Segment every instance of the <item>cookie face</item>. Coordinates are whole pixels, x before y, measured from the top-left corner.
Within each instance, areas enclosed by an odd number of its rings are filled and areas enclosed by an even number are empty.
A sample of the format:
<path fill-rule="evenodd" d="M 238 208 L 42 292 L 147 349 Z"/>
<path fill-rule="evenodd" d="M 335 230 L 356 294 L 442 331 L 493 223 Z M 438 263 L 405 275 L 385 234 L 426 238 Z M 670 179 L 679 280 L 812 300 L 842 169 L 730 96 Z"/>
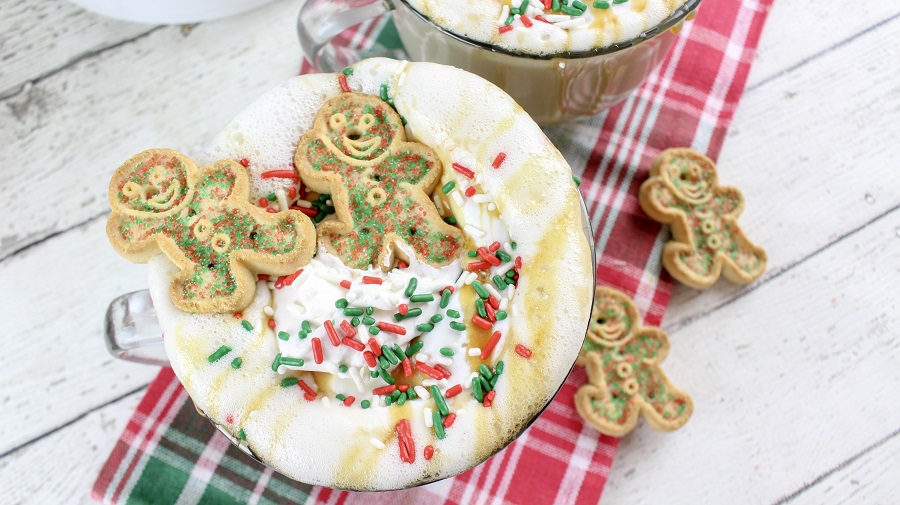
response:
<path fill-rule="evenodd" d="M 650 178 L 641 185 L 640 202 L 645 212 L 654 220 L 671 225 L 673 240 L 666 245 L 663 255 L 663 265 L 670 274 L 684 284 L 700 290 L 713 285 L 722 273 L 733 283 L 745 284 L 759 277 L 765 270 L 766 256 L 763 250 L 749 241 L 738 226 L 737 219 L 743 208 L 743 196 L 736 188 L 718 186 L 715 166 L 711 160 L 693 150 L 674 147 L 663 152 L 655 159 Z"/>
<path fill-rule="evenodd" d="M 189 312 L 215 312 L 238 311 L 250 303 L 255 289 L 255 273 L 288 274 L 309 262 L 314 246 L 314 230 L 308 218 L 299 212 L 267 213 L 248 203 L 248 179 L 239 163 L 224 161 L 198 170 L 191 160 L 177 152 L 159 149 L 146 151 L 130 159 L 117 170 L 110 184 L 109 195 L 112 211 L 106 228 L 112 244 L 120 254 L 134 261 L 145 262 L 162 251 L 182 269 L 171 285 L 171 298 L 176 307 Z"/>
<path fill-rule="evenodd" d="M 575 397 L 576 409 L 585 420 L 604 434 L 622 437 L 636 426 L 637 419 L 641 413 L 649 424 L 656 429 L 666 431 L 677 429 L 687 422 L 694 408 L 690 397 L 673 386 L 658 366 L 668 353 L 669 343 L 666 334 L 657 328 L 645 328 L 640 325 L 636 307 L 624 293 L 610 288 L 597 287 L 593 317 L 600 315 L 604 323 L 593 322 L 578 362 L 587 367 L 589 382 L 578 390 Z"/>
<path fill-rule="evenodd" d="M 443 222 L 427 194 L 433 190 L 441 174 L 441 164 L 432 150 L 420 143 L 407 142 L 400 117 L 389 104 L 371 95 L 344 93 L 326 102 L 319 111 L 312 130 L 302 137 L 297 147 L 294 162 L 306 184 L 317 191 L 331 193 L 339 219 L 322 223 L 317 231 L 319 241 L 327 250 L 340 258 L 344 264 L 352 268 L 378 267 L 386 271 L 393 267 L 397 260 L 409 261 L 409 249 L 419 259 L 432 266 L 443 266 L 456 259 L 460 252 L 462 241 L 460 230 Z"/>

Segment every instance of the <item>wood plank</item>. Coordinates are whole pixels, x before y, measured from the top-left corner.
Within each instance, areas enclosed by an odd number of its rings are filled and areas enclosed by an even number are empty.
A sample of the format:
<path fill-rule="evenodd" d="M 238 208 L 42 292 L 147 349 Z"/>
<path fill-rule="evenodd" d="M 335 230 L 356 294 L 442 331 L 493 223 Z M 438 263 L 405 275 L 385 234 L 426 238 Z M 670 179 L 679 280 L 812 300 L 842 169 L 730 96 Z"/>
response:
<path fill-rule="evenodd" d="M 79 59 L 92 56 L 99 51 L 117 45 L 146 33 L 155 28 L 150 25 L 123 22 L 103 17 L 84 10 L 69 2 L 61 1 L 49 2 L 42 0 L 1 0 L 0 5 L 0 61 L 4 62 L 0 68 L 0 97 L 6 97 L 19 92 L 26 83 L 55 72 Z"/>
<path fill-rule="evenodd" d="M 109 209 L 105 193 L 110 175 L 117 166 L 132 155 L 152 147 L 169 147 L 188 153 L 194 152 L 256 96 L 298 72 L 300 53 L 295 30 L 296 2 L 285 0 L 236 17 L 201 24 L 186 34 L 178 27 L 165 27 L 131 43 L 103 52 L 37 83 L 26 91 L 5 100 L 0 108 L 0 138 L 7 139 L 0 155 L 0 166 L 9 167 L 5 172 L 5 198 L 0 207 L 6 217 L 0 224 L 0 259 L 25 246 L 101 215 Z M 50 206 L 46 197 L 35 198 L 38 182 L 41 195 L 55 195 Z"/>
<path fill-rule="evenodd" d="M 62 503 L 70 504 L 83 503 L 97 503 L 90 500 L 90 488 L 128 420 L 142 397 L 142 393 L 135 393 L 102 409 L 91 413 L 71 425 L 51 434 L 37 443 L 24 448 L 0 460 L 0 487 L 3 491 L 3 503 L 32 503 L 39 504 Z"/>
<path fill-rule="evenodd" d="M 108 355 L 103 342 L 103 322 L 107 305 L 115 296 L 146 287 L 146 268 L 121 259 L 109 246 L 105 232 L 105 220 L 101 219 L 47 241 L 39 246 L 0 263 L 0 292 L 4 293 L 4 301 L 0 306 L 0 318 L 6 330 L 0 333 L 4 354 L 0 388 L 3 392 L 0 411 L 0 455 L 9 450 L 71 420 L 84 412 L 149 382 L 159 368 L 119 361 Z"/>
<path fill-rule="evenodd" d="M 900 53 L 900 18 L 867 34 L 745 95 L 719 159 L 720 183 L 740 188 L 746 199 L 746 208 L 739 222 L 749 238 L 766 249 L 769 257 L 768 269 L 761 282 L 774 278 L 801 260 L 880 215 L 900 206 L 900 178 L 896 177 L 896 161 L 900 155 L 900 90 L 893 72 L 883 70 L 883 51 Z M 674 293 L 663 324 L 666 329 L 675 329 L 756 287 L 736 287 L 723 280 L 712 288 L 702 292 L 678 285 Z"/>
<path fill-rule="evenodd" d="M 679 432 L 660 435 L 644 424 L 622 442 L 603 497 L 607 503 L 770 503 L 785 497 L 900 427 L 900 404 L 892 400 L 900 389 L 900 340 L 900 314 L 897 310 L 896 286 L 900 284 L 900 210 L 896 210 L 806 261 L 777 280 L 764 285 L 717 312 L 671 333 L 672 351 L 664 367 L 670 378 L 693 396 L 696 411 L 688 424 Z"/>

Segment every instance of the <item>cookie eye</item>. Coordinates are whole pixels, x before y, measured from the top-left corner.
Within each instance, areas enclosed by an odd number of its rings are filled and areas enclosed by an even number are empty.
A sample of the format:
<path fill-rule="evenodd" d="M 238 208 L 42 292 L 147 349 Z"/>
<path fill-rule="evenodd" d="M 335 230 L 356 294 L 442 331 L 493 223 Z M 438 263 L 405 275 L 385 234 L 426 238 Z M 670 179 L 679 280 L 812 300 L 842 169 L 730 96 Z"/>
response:
<path fill-rule="evenodd" d="M 347 121 L 346 116 L 342 113 L 335 113 L 329 117 L 328 123 L 331 130 L 336 131 L 342 131 L 346 127 Z"/>
<path fill-rule="evenodd" d="M 375 117 L 371 114 L 366 113 L 362 115 L 359 120 L 359 128 L 363 131 L 367 131 L 375 122 Z"/>
<path fill-rule="evenodd" d="M 134 199 L 139 198 L 144 196 L 141 186 L 134 182 L 128 181 L 130 182 L 126 182 L 121 191 L 123 196 L 128 199 Z"/>

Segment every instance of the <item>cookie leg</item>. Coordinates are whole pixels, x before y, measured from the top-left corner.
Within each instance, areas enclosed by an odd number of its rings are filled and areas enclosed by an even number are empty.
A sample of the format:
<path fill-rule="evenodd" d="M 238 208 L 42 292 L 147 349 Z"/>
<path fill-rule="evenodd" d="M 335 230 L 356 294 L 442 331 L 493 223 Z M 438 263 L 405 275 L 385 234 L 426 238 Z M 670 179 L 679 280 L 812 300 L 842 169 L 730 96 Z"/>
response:
<path fill-rule="evenodd" d="M 599 431 L 607 435 L 621 437 L 631 431 L 636 424 L 639 410 L 636 406 L 635 398 L 625 394 L 617 384 L 613 385 L 611 389 L 605 389 L 588 383 L 577 391 L 575 399 L 576 408 L 581 416 Z"/>
<path fill-rule="evenodd" d="M 737 284 L 745 284 L 754 280 L 763 274 L 765 270 L 767 260 L 765 251 L 747 240 L 742 233 L 738 232 L 732 241 L 732 249 L 726 255 L 726 267 L 724 273 L 728 280 Z"/>
<path fill-rule="evenodd" d="M 667 271 L 681 283 L 699 289 L 704 289 L 714 284 L 719 274 L 714 271 L 713 253 L 707 251 L 694 249 L 688 244 L 671 242 L 664 248 L 663 264 Z"/>
<path fill-rule="evenodd" d="M 256 289 L 242 290 L 237 289 L 238 285 L 227 260 L 219 263 L 204 265 L 199 265 L 193 270 L 182 270 L 173 280 L 171 286 L 171 293 L 173 301 L 177 307 L 185 311 L 194 312 L 226 311 L 239 310 L 249 304 Z"/>
<path fill-rule="evenodd" d="M 691 398 L 686 394 L 673 386 L 657 366 L 640 371 L 639 378 L 642 385 L 641 398 L 644 404 L 643 411 L 645 415 L 645 420 L 655 429 L 662 431 L 673 431 L 686 423 L 692 414 L 693 406 Z"/>

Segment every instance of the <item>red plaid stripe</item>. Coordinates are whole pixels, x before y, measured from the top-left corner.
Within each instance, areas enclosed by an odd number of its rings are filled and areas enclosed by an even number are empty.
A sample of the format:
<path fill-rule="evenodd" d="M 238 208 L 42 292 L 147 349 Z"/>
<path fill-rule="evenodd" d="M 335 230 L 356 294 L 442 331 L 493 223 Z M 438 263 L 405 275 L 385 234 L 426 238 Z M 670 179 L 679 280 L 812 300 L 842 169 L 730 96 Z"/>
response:
<path fill-rule="evenodd" d="M 648 324 L 660 324 L 671 293 L 672 279 L 661 273 L 660 252 L 668 234 L 640 210 L 637 197 L 639 185 L 646 177 L 653 157 L 669 146 L 691 146 L 716 158 L 743 90 L 759 37 L 772 0 L 706 0 L 696 20 L 687 24 L 672 51 L 648 81 L 628 101 L 584 123 L 563 126 L 547 131 L 584 181 L 581 187 L 594 229 L 599 281 L 632 293 Z M 257 467 L 253 489 L 246 489 L 250 501 L 277 502 L 304 501 L 308 503 L 359 504 L 436 503 L 457 504 L 480 503 L 598 503 L 618 446 L 618 439 L 602 436 L 582 422 L 573 407 L 574 392 L 586 381 L 583 370 L 576 367 L 550 406 L 520 438 L 485 463 L 457 477 L 410 490 L 384 493 L 350 493 L 315 487 L 293 486 L 302 496 L 289 496 L 273 487 L 280 482 L 271 471 Z M 109 504 L 147 498 L 129 495 L 149 456 L 153 456 L 162 435 L 169 432 L 172 418 L 189 399 L 170 370 L 165 368 L 155 380 L 116 445 L 95 484 L 92 496 Z M 386 18 L 367 22 L 341 35 L 340 44 L 357 48 L 370 46 L 386 26 Z M 193 463 L 212 473 L 219 460 L 199 457 Z M 214 503 L 211 498 L 181 499 L 189 503 Z M 208 447 L 222 435 L 210 433 L 204 440 Z M 237 498 L 234 489 L 220 489 L 221 493 Z M 191 472 L 173 465 L 172 472 Z M 219 486 L 213 476 L 207 486 Z M 312 70 L 304 63 L 302 73 Z"/>

